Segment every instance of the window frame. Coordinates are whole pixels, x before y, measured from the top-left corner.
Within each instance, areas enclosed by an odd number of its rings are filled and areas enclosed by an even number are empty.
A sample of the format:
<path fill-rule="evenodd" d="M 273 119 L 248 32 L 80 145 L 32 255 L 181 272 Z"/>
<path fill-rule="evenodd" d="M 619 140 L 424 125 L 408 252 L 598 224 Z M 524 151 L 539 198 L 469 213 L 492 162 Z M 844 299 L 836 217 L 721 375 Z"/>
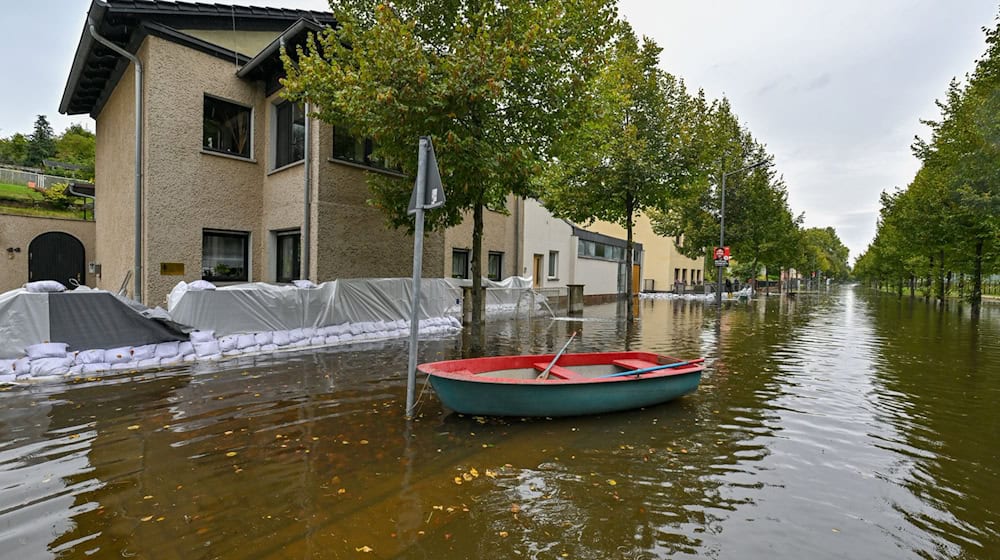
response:
<path fill-rule="evenodd" d="M 278 230 L 273 232 L 274 248 L 274 278 L 276 283 L 290 283 L 294 280 L 301 279 L 301 260 L 302 240 L 301 229 Z M 283 279 L 281 275 L 281 258 L 283 255 L 281 245 L 283 238 L 291 238 L 295 240 L 293 244 L 293 255 L 294 271 L 291 278 L 287 279 Z"/>
<path fill-rule="evenodd" d="M 306 144 L 305 132 L 307 116 L 303 105 L 283 100 L 271 104 L 272 117 L 271 121 L 272 129 L 270 136 L 271 143 L 270 156 L 270 166 L 272 170 L 277 170 L 303 162 L 305 158 L 305 153 L 308 148 Z M 294 134 L 297 110 L 302 118 L 302 149 L 301 158 L 284 161 L 284 157 L 294 158 Z M 282 136 L 282 112 L 289 108 L 288 115 L 289 120 L 287 133 L 288 143 L 283 149 L 280 143 Z"/>
<path fill-rule="evenodd" d="M 502 281 L 504 253 L 500 251 L 488 251 L 487 268 L 487 278 L 494 281 Z M 494 276 L 491 269 L 494 258 L 497 258 L 497 269 L 495 277 Z"/>
<path fill-rule="evenodd" d="M 469 249 L 457 248 L 452 248 L 452 266 L 451 277 L 455 279 L 470 279 L 471 275 L 470 267 L 471 263 L 471 252 Z M 465 259 L 465 267 L 464 275 L 455 275 L 455 258 L 459 255 L 464 255 Z"/>
<path fill-rule="evenodd" d="M 219 282 L 235 283 L 242 282 L 250 282 L 252 277 L 251 270 L 251 231 L 228 230 L 209 228 L 202 228 L 202 246 L 201 279 L 214 283 Z M 214 274 L 206 275 L 205 270 L 213 270 L 218 264 L 214 265 L 212 268 L 206 269 L 206 236 L 212 236 L 226 238 L 236 238 L 244 240 L 243 251 L 243 273 L 240 277 L 232 278 Z"/>
<path fill-rule="evenodd" d="M 559 276 L 559 251 L 554 251 L 550 250 L 548 253 L 547 272 L 547 279 L 557 280 Z"/>
<path fill-rule="evenodd" d="M 207 93 L 203 93 L 202 116 L 202 151 L 205 152 L 248 161 L 253 161 L 255 128 L 254 107 L 237 101 L 214 95 Z M 246 155 L 211 146 L 206 145 L 206 141 L 207 137 L 205 128 L 206 114 L 205 116 L 206 105 L 209 100 L 229 105 L 246 110 L 247 114 L 247 121 L 248 133 Z"/>

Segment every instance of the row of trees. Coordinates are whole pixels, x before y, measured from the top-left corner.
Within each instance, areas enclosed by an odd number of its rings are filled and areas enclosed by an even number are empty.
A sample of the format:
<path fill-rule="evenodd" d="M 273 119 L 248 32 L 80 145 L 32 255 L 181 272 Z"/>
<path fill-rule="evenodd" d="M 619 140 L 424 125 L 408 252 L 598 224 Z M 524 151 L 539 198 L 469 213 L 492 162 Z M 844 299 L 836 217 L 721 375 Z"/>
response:
<path fill-rule="evenodd" d="M 723 174 L 769 155 L 740 123 L 726 100 L 708 101 L 703 92 L 689 93 L 683 81 L 659 68 L 660 49 L 652 40 L 638 38 L 610 0 L 521 0 L 501 3 L 470 0 L 339 0 L 331 3 L 339 25 L 312 38 L 292 56 L 285 52 L 285 97 L 309 104 L 313 115 L 341 126 L 348 122 L 356 135 L 374 138 L 377 156 L 392 162 L 410 177 L 416 174 L 416 137 L 431 135 L 448 197 L 446 206 L 427 215 L 428 229 L 453 226 L 470 212 L 473 220 L 472 280 L 476 297 L 481 291 L 483 210 L 505 212 L 508 195 L 539 198 L 555 215 L 585 224 L 599 219 L 617 223 L 627 230 L 627 287 L 631 290 L 632 229 L 639 212 L 653 216 L 661 233 L 683 239 L 683 251 L 699 257 L 718 239 L 720 210 L 717 184 Z M 809 238 L 789 209 L 784 182 L 770 169 L 759 169 L 727 184 L 727 240 L 750 266 L 816 266 L 846 273 L 846 254 L 816 249 L 829 259 L 803 260 Z M 413 227 L 406 212 L 411 184 L 376 173 L 369 177 L 374 203 L 395 227 Z"/>
<path fill-rule="evenodd" d="M 53 160 L 79 166 L 80 170 L 74 174 L 77 178 L 92 179 L 94 174 L 94 166 L 96 141 L 94 133 L 78 124 L 71 125 L 60 135 L 55 134 L 45 115 L 39 115 L 36 120 L 32 134 L 15 133 L 8 137 L 0 139 L 0 163 L 22 167 L 41 168 L 44 160 Z"/>
<path fill-rule="evenodd" d="M 901 297 L 906 287 L 913 296 L 918 287 L 927 295 L 944 301 L 954 277 L 971 279 L 971 288 L 966 292 L 974 316 L 980 315 L 983 275 L 1000 273 L 1000 84 L 1000 24 L 985 30 L 988 50 L 977 62 L 974 72 L 961 83 L 953 78 L 944 99 L 936 102 L 942 113 L 940 119 L 924 121 L 931 129 L 930 140 L 917 139 L 911 148 L 923 165 L 906 189 L 882 193 L 878 227 L 874 240 L 856 262 L 855 271 L 858 276 L 882 287 L 895 287 Z"/>

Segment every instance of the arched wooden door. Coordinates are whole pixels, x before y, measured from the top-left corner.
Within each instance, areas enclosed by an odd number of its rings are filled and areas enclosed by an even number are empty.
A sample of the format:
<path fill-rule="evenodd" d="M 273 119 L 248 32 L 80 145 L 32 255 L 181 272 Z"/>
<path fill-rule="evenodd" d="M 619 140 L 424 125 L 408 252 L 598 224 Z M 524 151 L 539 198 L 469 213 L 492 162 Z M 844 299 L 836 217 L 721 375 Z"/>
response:
<path fill-rule="evenodd" d="M 48 232 L 38 236 L 30 242 L 28 259 L 29 281 L 55 280 L 71 288 L 70 279 L 72 279 L 81 284 L 85 284 L 85 252 L 83 244 L 74 236 L 60 232 Z"/>

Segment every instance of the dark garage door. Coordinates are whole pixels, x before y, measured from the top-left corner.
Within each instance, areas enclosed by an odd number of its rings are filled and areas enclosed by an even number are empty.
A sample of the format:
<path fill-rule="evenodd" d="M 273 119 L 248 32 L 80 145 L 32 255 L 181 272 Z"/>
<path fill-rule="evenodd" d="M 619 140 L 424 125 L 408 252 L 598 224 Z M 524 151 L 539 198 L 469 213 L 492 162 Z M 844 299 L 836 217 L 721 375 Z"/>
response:
<path fill-rule="evenodd" d="M 29 272 L 28 281 L 55 280 L 71 288 L 70 278 L 81 284 L 85 283 L 85 254 L 83 244 L 74 236 L 60 232 L 50 232 L 39 235 L 30 243 L 28 264 Z"/>

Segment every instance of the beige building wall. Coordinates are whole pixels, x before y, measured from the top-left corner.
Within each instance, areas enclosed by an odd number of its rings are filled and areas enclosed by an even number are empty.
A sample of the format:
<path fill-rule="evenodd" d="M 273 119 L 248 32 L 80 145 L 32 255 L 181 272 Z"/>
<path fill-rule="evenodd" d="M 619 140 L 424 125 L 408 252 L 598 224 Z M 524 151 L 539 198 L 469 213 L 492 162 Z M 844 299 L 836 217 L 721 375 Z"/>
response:
<path fill-rule="evenodd" d="M 134 161 L 135 131 L 134 66 L 130 64 L 96 118 L 95 180 L 99 193 L 95 200 L 95 216 L 99 216 L 95 230 L 95 260 L 102 265 L 102 273 L 96 282 L 98 288 L 116 291 L 134 266 Z M 149 50 L 144 45 L 136 54 L 145 65 Z M 133 295 L 134 280 L 130 280 L 125 291 L 129 296 Z M 148 99 L 148 86 L 143 97 Z"/>
<path fill-rule="evenodd" d="M 28 281 L 29 270 L 28 265 L 30 243 L 39 235 L 50 232 L 61 232 L 73 236 L 83 244 L 85 255 L 85 263 L 95 260 L 96 230 L 95 222 L 79 220 L 22 216 L 2 214 L 0 218 L 0 293 L 19 288 Z M 87 273 L 83 283 L 92 287 L 96 286 L 97 278 L 94 274 Z M 20 250 L 7 252 L 7 248 Z"/>
<path fill-rule="evenodd" d="M 521 273 L 517 269 L 522 259 L 518 253 L 520 232 L 519 233 L 520 207 L 516 197 L 509 195 L 507 201 L 508 215 L 484 209 L 484 223 L 482 257 L 482 275 L 487 278 L 488 270 L 488 253 L 493 252 L 502 253 L 501 279 Z M 446 230 L 444 234 L 444 259 L 442 271 L 444 277 L 452 277 L 452 254 L 455 249 L 470 250 L 470 271 L 471 269 L 471 251 L 473 243 L 473 216 L 471 211 L 464 213 L 462 223 Z"/>
<path fill-rule="evenodd" d="M 687 272 L 679 276 L 687 278 L 687 286 L 693 285 L 692 278 L 703 277 L 703 261 L 699 259 L 692 259 L 680 254 L 675 245 L 673 238 L 660 236 L 653 231 L 651 220 L 643 213 L 637 217 L 633 233 L 633 241 L 643 244 L 644 256 L 642 270 L 643 282 L 640 283 L 640 289 L 646 290 L 649 284 L 646 280 L 652 280 L 652 289 L 658 291 L 668 291 L 674 288 L 675 271 Z M 597 221 L 587 227 L 588 230 L 624 239 L 627 233 L 624 227 L 609 222 Z"/>
<path fill-rule="evenodd" d="M 255 55 L 277 38 L 280 33 L 272 31 L 216 30 L 192 29 L 181 30 L 181 32 L 202 40 L 251 57 Z M 230 66 L 235 74 L 235 62 L 231 62 Z"/>

